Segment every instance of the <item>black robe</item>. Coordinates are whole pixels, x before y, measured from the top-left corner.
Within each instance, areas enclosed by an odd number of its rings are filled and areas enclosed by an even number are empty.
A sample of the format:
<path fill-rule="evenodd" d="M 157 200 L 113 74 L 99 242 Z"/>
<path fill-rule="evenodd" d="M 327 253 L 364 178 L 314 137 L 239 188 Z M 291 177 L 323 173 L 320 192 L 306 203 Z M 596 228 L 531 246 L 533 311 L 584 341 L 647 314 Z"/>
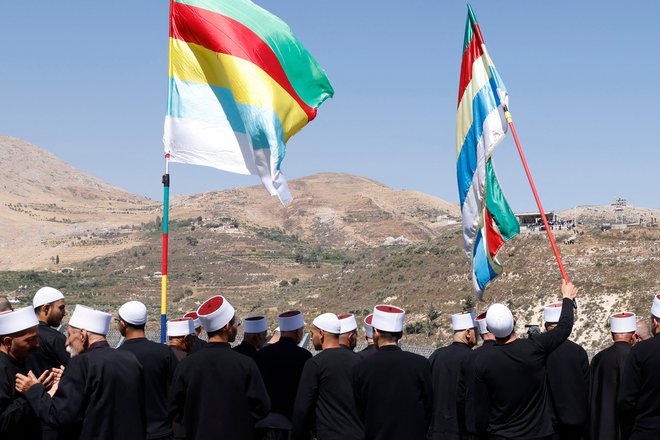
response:
<path fill-rule="evenodd" d="M 271 411 L 285 416 L 288 420 L 292 420 L 293 407 L 301 375 L 306 361 L 312 357 L 309 351 L 299 347 L 292 338 L 282 337 L 274 344 L 266 346 L 257 352 L 256 360 L 271 401 Z"/>
<path fill-rule="evenodd" d="M 553 434 L 553 423 L 547 389 L 546 376 L 546 362 L 548 355 L 560 345 L 571 333 L 573 322 L 573 305 L 571 299 L 564 299 L 560 319 L 555 329 L 528 339 L 519 339 L 504 345 L 497 344 L 482 354 L 475 362 L 477 392 L 488 396 L 484 404 L 480 401 L 477 410 L 477 428 L 482 430 L 485 425 L 490 437 L 511 439 L 533 439 L 549 437 Z"/>
<path fill-rule="evenodd" d="M 660 337 L 656 336 L 633 346 L 626 361 L 623 378 L 620 389 L 618 403 L 621 425 L 625 432 L 630 432 L 632 440 L 660 439 L 660 394 L 658 386 L 660 382 Z"/>
<path fill-rule="evenodd" d="M 316 437 L 323 440 L 362 440 L 364 436 L 362 424 L 358 416 L 353 395 L 353 378 L 352 374 L 354 365 L 361 361 L 360 357 L 350 349 L 338 348 L 324 350 L 306 362 L 302 373 L 294 407 L 293 422 L 293 440 L 310 440 L 312 430 Z"/>
<path fill-rule="evenodd" d="M 145 380 L 145 394 L 147 425 L 147 439 L 157 439 L 172 433 L 172 425 L 168 419 L 167 402 L 168 394 L 178 361 L 175 355 L 169 346 L 157 343 L 143 337 L 128 339 L 117 349 L 133 353 L 143 367 L 143 376 Z"/>
<path fill-rule="evenodd" d="M 255 359 L 256 358 L 257 350 L 250 344 L 245 341 L 242 341 L 241 343 L 233 348 L 233 350 L 237 352 L 247 356 L 253 359 Z"/>
<path fill-rule="evenodd" d="M 359 352 L 358 353 L 359 356 L 364 359 L 376 353 L 376 349 L 374 344 L 372 343 L 373 344 L 368 344 L 366 348 L 365 348 Z"/>
<path fill-rule="evenodd" d="M 15 379 L 17 373 L 27 375 L 27 370 L 24 364 L 17 361 L 3 352 L 0 352 L 0 439 L 41 440 L 42 436 L 41 424 L 39 419 L 26 398 L 15 390 Z"/>
<path fill-rule="evenodd" d="M 191 353 L 194 353 L 198 351 L 202 348 L 207 345 L 207 341 L 204 340 L 200 338 L 195 335 L 193 335 L 193 343 L 191 349 Z"/>
<path fill-rule="evenodd" d="M 427 359 L 419 355 L 401 350 L 398 346 L 388 345 L 382 347 L 373 355 L 356 364 L 353 373 L 355 399 L 358 413 L 364 425 L 366 439 L 381 440 L 403 439 L 410 440 L 426 440 L 432 413 L 433 397 L 430 365 Z"/>
<path fill-rule="evenodd" d="M 259 371 L 253 360 L 232 350 L 228 343 L 211 342 L 201 350 L 188 356 L 180 362 L 175 375 L 170 396 L 169 410 L 171 419 L 184 425 L 188 439 L 203 439 L 248 440 L 254 438 L 254 423 L 265 416 L 269 410 L 270 402 Z"/>
<path fill-rule="evenodd" d="M 620 425 L 617 410 L 617 399 L 622 378 L 625 361 L 630 351 L 631 347 L 628 343 L 620 341 L 598 353 L 592 358 L 590 369 L 590 395 L 589 440 L 620 440 L 624 438 L 620 430 Z"/>
<path fill-rule="evenodd" d="M 146 425 L 143 368 L 132 353 L 111 349 L 106 341 L 93 343 L 87 351 L 71 359 L 61 378 L 57 391 L 51 399 L 41 384 L 33 385 L 26 394 L 30 404 L 43 422 L 60 429 L 64 429 L 70 432 L 77 431 L 77 435 L 68 434 L 66 439 L 125 440 L 143 440 L 146 435 Z"/>
<path fill-rule="evenodd" d="M 39 348 L 31 353 L 26 362 L 27 369 L 32 371 L 38 377 L 45 371 L 54 368 L 60 368 L 62 365 L 66 367 L 70 359 L 70 355 L 66 350 L 66 337 L 61 333 L 55 329 L 40 321 L 38 327 L 38 334 Z"/>
<path fill-rule="evenodd" d="M 487 438 L 485 431 L 477 431 L 476 408 L 488 398 L 481 389 L 481 395 L 477 395 L 475 363 L 478 358 L 487 350 L 496 344 L 494 340 L 485 340 L 481 346 L 471 351 L 461 364 L 461 370 L 458 381 L 456 402 L 459 427 L 459 431 L 470 438 L 479 439 L 483 439 Z"/>
<path fill-rule="evenodd" d="M 555 420 L 555 432 L 559 435 L 559 439 L 581 438 L 585 434 L 588 420 L 589 368 L 589 362 L 587 353 L 581 346 L 567 339 L 548 356 L 546 366 L 548 390 Z"/>
<path fill-rule="evenodd" d="M 466 343 L 453 342 L 451 345 L 437 349 L 429 359 L 431 366 L 433 389 L 433 416 L 429 438 L 433 440 L 459 440 L 459 422 L 457 414 L 457 390 L 462 364 L 472 351 Z"/>

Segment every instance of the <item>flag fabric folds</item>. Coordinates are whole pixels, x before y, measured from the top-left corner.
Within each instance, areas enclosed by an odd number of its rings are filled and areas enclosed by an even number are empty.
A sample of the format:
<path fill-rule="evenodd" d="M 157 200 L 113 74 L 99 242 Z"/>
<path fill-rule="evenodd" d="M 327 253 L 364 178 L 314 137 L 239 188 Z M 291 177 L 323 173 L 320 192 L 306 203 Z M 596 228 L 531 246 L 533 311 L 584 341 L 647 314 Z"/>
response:
<path fill-rule="evenodd" d="M 286 142 L 316 116 L 318 106 L 334 92 L 322 68 L 293 35 L 286 23 L 248 0 L 172 0 L 170 12 L 169 63 L 169 92 L 164 134 L 165 151 L 173 162 L 204 165 L 235 173 L 258 175 L 271 195 L 277 195 L 285 206 L 292 199 L 281 168 Z"/>
<path fill-rule="evenodd" d="M 519 232 L 519 225 L 505 198 L 494 171 L 491 159 L 493 151 L 506 135 L 508 126 L 504 113 L 508 98 L 505 86 L 487 52 L 481 32 L 472 8 L 468 5 L 459 88 L 456 134 L 457 158 L 457 176 L 460 200 L 465 251 L 471 262 L 473 287 L 476 297 L 481 298 L 485 287 L 503 270 L 496 256 L 502 245 Z"/>

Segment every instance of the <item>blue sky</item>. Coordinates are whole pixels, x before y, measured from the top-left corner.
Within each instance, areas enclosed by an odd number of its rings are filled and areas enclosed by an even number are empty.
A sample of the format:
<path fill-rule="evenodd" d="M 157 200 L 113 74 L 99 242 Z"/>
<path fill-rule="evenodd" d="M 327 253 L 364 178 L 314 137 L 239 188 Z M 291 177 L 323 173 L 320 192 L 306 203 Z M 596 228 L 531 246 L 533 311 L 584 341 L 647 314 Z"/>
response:
<path fill-rule="evenodd" d="M 660 2 L 549 2 L 476 0 L 472 2 L 488 48 L 509 91 L 512 114 L 545 209 L 562 209 L 581 204 L 607 204 L 622 196 L 635 205 L 658 208 L 660 150 L 655 132 L 660 114 L 660 63 L 655 46 L 660 39 Z M 456 203 L 455 152 L 455 110 L 466 9 L 464 2 L 449 0 L 311 2 L 307 0 L 259 0 L 259 4 L 284 19 L 328 73 L 336 95 L 321 106 L 317 119 L 290 140 L 282 170 L 289 179 L 326 171 L 350 173 L 370 177 L 395 188 L 418 190 Z M 168 0 L 68 1 L 64 2 L 5 2 L 1 5 L 0 134 L 16 136 L 49 150 L 71 164 L 114 185 L 158 200 L 162 197 L 163 148 L 161 139 L 167 94 Z M 172 194 L 186 194 L 259 183 L 256 176 L 238 176 L 209 168 L 172 164 Z M 535 204 L 510 135 L 495 152 L 494 161 L 501 183 L 514 210 L 532 210 Z"/>

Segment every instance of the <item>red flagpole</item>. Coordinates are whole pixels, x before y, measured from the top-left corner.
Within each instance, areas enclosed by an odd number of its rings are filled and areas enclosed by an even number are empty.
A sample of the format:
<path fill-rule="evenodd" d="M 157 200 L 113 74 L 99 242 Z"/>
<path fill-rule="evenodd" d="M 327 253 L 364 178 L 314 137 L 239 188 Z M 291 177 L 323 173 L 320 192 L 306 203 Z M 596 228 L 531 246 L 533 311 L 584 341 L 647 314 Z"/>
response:
<path fill-rule="evenodd" d="M 552 233 L 539 197 L 525 157 L 523 152 L 508 108 L 505 105 L 504 109 L 507 122 L 510 128 L 516 144 L 521 160 L 529 182 L 543 222 L 561 273 L 562 277 L 567 284 L 569 281 L 563 265 L 562 260 Z"/>

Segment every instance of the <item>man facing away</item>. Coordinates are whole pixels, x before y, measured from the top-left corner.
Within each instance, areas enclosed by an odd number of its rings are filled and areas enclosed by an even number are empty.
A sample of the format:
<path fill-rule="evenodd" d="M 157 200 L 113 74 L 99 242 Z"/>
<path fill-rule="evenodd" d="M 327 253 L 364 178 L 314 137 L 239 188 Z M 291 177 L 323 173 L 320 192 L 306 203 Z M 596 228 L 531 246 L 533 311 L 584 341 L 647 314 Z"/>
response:
<path fill-rule="evenodd" d="M 193 353 L 199 350 L 205 346 L 207 342 L 200 338 L 201 333 L 202 329 L 201 321 L 199 320 L 198 315 L 196 311 L 192 311 L 184 315 L 184 318 L 189 318 L 193 319 L 195 328 L 195 334 L 193 339 L 193 343 L 191 352 Z"/>
<path fill-rule="evenodd" d="M 258 350 L 260 350 L 266 343 L 268 327 L 268 323 L 266 317 L 262 316 L 247 317 L 243 322 L 244 329 L 244 333 L 242 342 L 234 348 L 235 351 L 255 359 Z"/>
<path fill-rule="evenodd" d="M 316 438 L 324 440 L 362 440 L 364 436 L 362 424 L 358 417 L 353 394 L 352 369 L 361 359 L 356 353 L 342 347 L 339 342 L 341 329 L 341 323 L 337 316 L 331 313 L 326 313 L 315 318 L 310 329 L 314 348 L 322 352 L 308 360 L 305 364 L 299 386 L 294 407 L 292 435 L 294 440 L 310 440 L 312 431 Z"/>
<path fill-rule="evenodd" d="M 496 337 L 498 343 L 478 358 L 475 363 L 477 392 L 484 392 L 488 399 L 477 401 L 477 428 L 486 430 L 490 439 L 528 440 L 535 439 L 551 439 L 553 432 L 553 423 L 547 391 L 546 374 L 546 363 L 548 355 L 558 347 L 571 333 L 573 322 L 573 313 L 572 300 L 577 296 L 577 290 L 572 283 L 563 282 L 561 290 L 564 299 L 559 322 L 553 330 L 528 339 L 519 339 L 514 331 L 515 325 L 512 313 L 507 307 L 501 304 L 494 304 L 489 307 L 486 318 L 488 330 Z"/>
<path fill-rule="evenodd" d="M 168 344 L 179 362 L 190 354 L 192 347 L 195 331 L 193 321 L 191 318 L 180 318 L 167 321 L 167 328 Z"/>
<path fill-rule="evenodd" d="M 371 324 L 373 316 L 373 314 L 370 314 L 364 318 L 364 325 L 365 339 L 367 343 L 367 347 L 366 347 L 358 353 L 362 359 L 370 356 L 376 352 L 376 348 L 374 344 L 373 335 L 373 328 Z"/>
<path fill-rule="evenodd" d="M 138 301 L 129 301 L 121 306 L 118 311 L 118 328 L 125 341 L 117 350 L 133 353 L 142 366 L 145 383 L 147 430 L 146 440 L 167 439 L 172 439 L 172 423 L 168 420 L 167 397 L 178 361 L 174 353 L 168 346 L 148 340 L 145 335 L 145 327 L 147 320 L 147 310 L 145 305 Z"/>
<path fill-rule="evenodd" d="M 592 359 L 590 369 L 590 394 L 589 440 L 620 440 L 628 436 L 622 435 L 617 409 L 617 398 L 623 376 L 623 369 L 633 343 L 633 336 L 636 329 L 636 316 L 632 313 L 622 312 L 611 315 L 610 320 L 611 333 L 614 344 L 598 353 Z"/>
<path fill-rule="evenodd" d="M 357 323 L 354 314 L 346 314 L 338 316 L 341 326 L 341 332 L 339 336 L 339 341 L 340 347 L 353 351 L 357 344 Z"/>

